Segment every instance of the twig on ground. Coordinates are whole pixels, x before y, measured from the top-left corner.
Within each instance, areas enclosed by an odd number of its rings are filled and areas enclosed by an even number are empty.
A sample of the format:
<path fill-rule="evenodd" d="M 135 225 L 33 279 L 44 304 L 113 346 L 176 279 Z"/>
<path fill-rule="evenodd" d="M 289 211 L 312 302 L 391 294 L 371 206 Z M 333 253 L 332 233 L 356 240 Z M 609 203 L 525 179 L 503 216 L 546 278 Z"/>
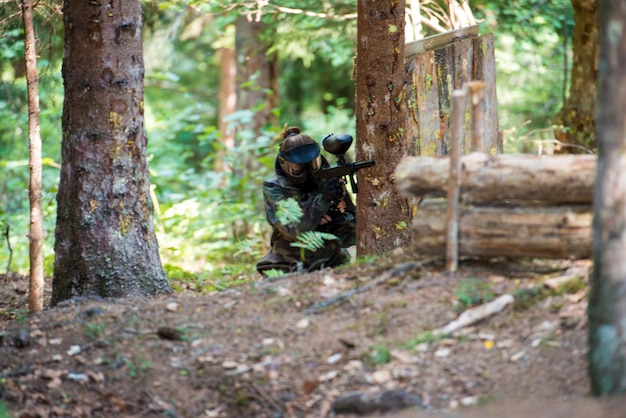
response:
<path fill-rule="evenodd" d="M 376 286 L 381 283 L 386 281 L 414 268 L 423 266 L 424 262 L 407 262 L 381 274 L 381 275 L 364 285 L 343 293 L 335 297 L 317 303 L 304 310 L 304 314 L 310 314 L 317 313 L 325 309 L 329 306 L 345 299 L 366 291 Z"/>
<path fill-rule="evenodd" d="M 515 300 L 513 296 L 509 294 L 505 294 L 489 302 L 479 306 L 465 310 L 458 318 L 450 322 L 445 326 L 434 330 L 432 335 L 445 335 L 450 334 L 460 329 L 477 322 L 503 310 L 507 306 L 514 303 Z"/>
<path fill-rule="evenodd" d="M 257 385 L 252 383 L 250 386 L 259 396 L 274 408 L 274 412 L 279 414 L 279 416 L 285 416 L 286 412 L 264 389 Z"/>

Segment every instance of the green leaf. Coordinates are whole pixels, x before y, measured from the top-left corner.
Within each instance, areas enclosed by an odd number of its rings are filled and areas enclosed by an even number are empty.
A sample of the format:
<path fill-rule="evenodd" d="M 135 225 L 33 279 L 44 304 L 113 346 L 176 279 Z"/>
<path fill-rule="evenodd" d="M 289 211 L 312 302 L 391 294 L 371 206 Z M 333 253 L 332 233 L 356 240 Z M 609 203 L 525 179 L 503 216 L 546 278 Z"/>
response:
<path fill-rule="evenodd" d="M 298 236 L 297 241 L 291 244 L 292 247 L 296 247 L 301 248 L 312 251 L 315 251 L 324 247 L 325 241 L 337 240 L 338 238 L 333 234 L 316 231 L 306 231 Z"/>

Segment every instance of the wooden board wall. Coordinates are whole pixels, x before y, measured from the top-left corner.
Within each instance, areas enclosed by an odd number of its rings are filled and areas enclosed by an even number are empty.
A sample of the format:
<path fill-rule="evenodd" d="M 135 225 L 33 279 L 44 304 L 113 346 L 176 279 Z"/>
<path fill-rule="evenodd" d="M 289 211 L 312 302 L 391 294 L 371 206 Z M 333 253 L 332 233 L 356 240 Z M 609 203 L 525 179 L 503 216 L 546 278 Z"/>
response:
<path fill-rule="evenodd" d="M 438 35 L 414 42 L 406 45 L 406 62 L 408 74 L 407 101 L 409 107 L 408 134 L 415 145 L 414 155 L 421 156 L 449 155 L 451 98 L 453 90 L 462 88 L 467 81 L 485 81 L 483 121 L 486 151 L 493 154 L 501 152 L 502 148 L 499 133 L 495 71 L 494 43 L 492 34 L 478 36 L 476 26 Z M 471 136 L 469 106 L 468 102 L 463 154 L 469 152 Z"/>

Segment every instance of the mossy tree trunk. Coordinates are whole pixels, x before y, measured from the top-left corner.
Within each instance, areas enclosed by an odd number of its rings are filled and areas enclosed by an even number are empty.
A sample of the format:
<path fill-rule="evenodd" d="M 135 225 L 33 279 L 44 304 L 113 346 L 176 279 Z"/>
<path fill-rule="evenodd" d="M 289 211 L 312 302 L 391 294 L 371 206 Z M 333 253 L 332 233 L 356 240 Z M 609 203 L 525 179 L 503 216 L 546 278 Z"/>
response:
<path fill-rule="evenodd" d="M 358 2 L 356 76 L 356 159 L 376 160 L 376 165 L 358 173 L 359 191 L 357 198 L 357 251 L 359 255 L 385 252 L 401 246 L 407 246 L 410 240 L 409 223 L 411 217 L 409 201 L 398 194 L 394 182 L 394 171 L 401 158 L 409 153 L 409 147 L 406 131 L 407 111 L 405 87 L 407 82 L 404 53 L 405 1 L 385 0 L 363 0 Z"/>
<path fill-rule="evenodd" d="M 626 2 L 612 0 L 600 0 L 600 58 L 598 117 L 598 171 L 594 201 L 593 244 L 594 264 L 589 301 L 589 366 L 592 389 L 594 395 L 618 394 L 626 391 L 626 189 L 626 74 Z"/>
<path fill-rule="evenodd" d="M 596 116 L 597 86 L 598 62 L 597 56 L 598 52 L 598 8 L 599 0 L 571 0 L 574 11 L 575 23 L 573 37 L 573 57 L 569 95 L 562 109 L 557 116 L 555 121 L 558 127 L 555 133 L 557 139 L 572 146 L 558 147 L 557 152 L 570 153 L 579 153 L 597 149 L 595 120 Z"/>
<path fill-rule="evenodd" d="M 62 123 L 62 165 L 59 189 L 52 305 L 74 296 L 93 295 L 108 297 L 152 295 L 171 291 L 161 264 L 153 223 L 153 209 L 150 198 L 143 109 L 144 102 L 141 4 L 139 0 L 122 0 L 115 2 L 98 2 L 78 0 L 64 0 L 65 51 L 63 70 L 65 93 Z"/>

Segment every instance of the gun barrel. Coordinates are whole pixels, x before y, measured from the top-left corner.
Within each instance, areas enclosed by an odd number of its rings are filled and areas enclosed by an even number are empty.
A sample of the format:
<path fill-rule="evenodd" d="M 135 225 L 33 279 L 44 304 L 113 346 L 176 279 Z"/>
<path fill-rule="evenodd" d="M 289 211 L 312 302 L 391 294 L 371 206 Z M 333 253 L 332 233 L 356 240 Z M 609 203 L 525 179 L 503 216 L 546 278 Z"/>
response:
<path fill-rule="evenodd" d="M 368 161 L 352 162 L 346 163 L 342 165 L 338 165 L 334 167 L 323 169 L 318 172 L 318 178 L 323 179 L 331 178 L 336 177 L 342 177 L 347 175 L 351 175 L 363 168 L 371 167 L 375 165 L 375 160 L 366 160 Z"/>

